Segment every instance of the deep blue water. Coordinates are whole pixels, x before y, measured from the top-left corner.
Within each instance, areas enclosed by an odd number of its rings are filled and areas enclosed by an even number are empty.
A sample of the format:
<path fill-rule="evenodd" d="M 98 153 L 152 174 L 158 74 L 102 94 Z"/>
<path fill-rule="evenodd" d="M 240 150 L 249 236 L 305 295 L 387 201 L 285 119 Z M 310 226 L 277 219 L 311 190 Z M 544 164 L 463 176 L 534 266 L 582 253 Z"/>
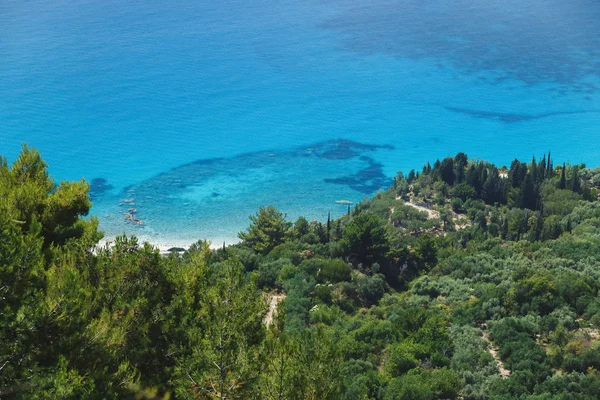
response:
<path fill-rule="evenodd" d="M 526 160 L 550 150 L 556 160 L 600 164 L 600 2 L 588 0 L 455 0 L 323 1 L 311 0 L 263 1 L 126 1 L 4 0 L 0 2 L 0 153 L 13 161 L 24 141 L 40 150 L 57 179 L 87 179 L 93 182 L 93 214 L 99 215 L 108 237 L 127 231 L 156 242 L 188 242 L 201 238 L 232 241 L 260 205 L 275 204 L 293 219 L 300 215 L 323 219 L 330 210 L 335 217 L 345 211 L 335 200 L 358 201 L 388 184 L 393 175 L 460 151 L 506 165 L 516 156 Z M 126 223 L 122 212 L 134 207 L 144 226 Z"/>

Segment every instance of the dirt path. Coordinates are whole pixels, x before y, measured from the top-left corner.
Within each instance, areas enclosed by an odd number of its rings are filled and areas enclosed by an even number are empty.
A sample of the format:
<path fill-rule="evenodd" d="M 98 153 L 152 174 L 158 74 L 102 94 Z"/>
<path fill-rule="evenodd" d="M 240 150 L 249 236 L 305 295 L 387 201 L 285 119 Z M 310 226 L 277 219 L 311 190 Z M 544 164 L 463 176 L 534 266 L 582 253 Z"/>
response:
<path fill-rule="evenodd" d="M 287 297 L 283 294 L 272 294 L 274 295 L 270 295 L 269 304 L 269 309 L 267 314 L 265 317 L 264 321 L 265 325 L 269 326 L 272 323 L 277 310 L 277 307 L 280 301 L 281 301 Z"/>
<path fill-rule="evenodd" d="M 426 207 L 415 202 L 411 199 L 410 201 L 405 201 L 404 204 L 422 212 L 426 212 L 428 216 L 428 219 L 436 218 L 440 218 L 440 214 L 438 210 L 431 208 Z M 456 231 L 463 229 L 472 225 L 470 221 L 469 221 L 462 216 L 452 211 L 451 213 L 453 222 L 454 222 Z M 396 200 L 402 200 L 402 197 L 396 197 Z M 423 204 L 427 204 L 428 206 L 432 206 L 428 203 L 420 203 Z M 392 207 L 391 212 L 393 213 L 394 209 Z"/>
<path fill-rule="evenodd" d="M 600 340 L 600 330 L 591 328 L 581 328 L 581 332 L 582 331 L 593 340 Z"/>
<path fill-rule="evenodd" d="M 432 209 L 419 205 L 415 203 L 411 200 L 410 202 L 405 202 L 405 205 L 412 207 L 418 210 L 419 211 L 425 212 L 428 214 L 428 218 L 439 218 L 440 216 L 439 212 L 436 210 Z"/>
<path fill-rule="evenodd" d="M 496 362 L 498 369 L 502 378 L 506 378 L 510 376 L 511 371 L 505 368 L 503 362 L 500 360 L 496 346 L 493 344 L 489 337 L 489 333 L 482 330 L 483 338 L 488 344 L 488 350 Z"/>

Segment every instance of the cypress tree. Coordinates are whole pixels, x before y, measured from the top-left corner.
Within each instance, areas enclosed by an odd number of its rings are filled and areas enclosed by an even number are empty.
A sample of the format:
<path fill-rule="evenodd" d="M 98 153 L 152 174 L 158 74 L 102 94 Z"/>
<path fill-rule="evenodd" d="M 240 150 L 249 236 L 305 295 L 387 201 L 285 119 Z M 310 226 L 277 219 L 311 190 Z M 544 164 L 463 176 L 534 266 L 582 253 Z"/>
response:
<path fill-rule="evenodd" d="M 508 175 L 509 181 L 511 186 L 516 188 L 520 188 L 527 172 L 527 167 L 522 164 L 518 159 L 514 159 L 511 164 Z"/>
<path fill-rule="evenodd" d="M 547 164 L 546 160 L 546 156 L 545 153 L 541 161 L 539 162 L 538 167 L 538 182 L 543 182 L 546 176 L 546 164 Z"/>
<path fill-rule="evenodd" d="M 573 174 L 571 182 L 571 190 L 576 193 L 580 193 L 581 191 L 581 185 L 578 171 L 578 167 L 576 164 L 573 168 Z"/>
<path fill-rule="evenodd" d="M 439 168 L 440 177 L 445 183 L 449 185 L 454 185 L 456 177 L 454 171 L 454 162 L 452 158 L 448 157 L 443 160 Z"/>
<path fill-rule="evenodd" d="M 315 232 L 317 235 L 321 244 L 323 244 L 327 243 L 328 240 L 324 225 L 322 223 L 318 222 L 316 226 Z"/>
<path fill-rule="evenodd" d="M 460 153 L 457 153 L 454 159 L 457 165 L 462 165 L 463 167 L 466 166 L 467 162 L 468 162 L 468 158 L 466 154 L 462 152 L 458 152 Z"/>
<path fill-rule="evenodd" d="M 405 178 L 403 178 L 403 174 L 400 170 L 394 178 L 393 186 L 395 190 L 397 188 L 398 182 L 399 182 Z"/>
<path fill-rule="evenodd" d="M 439 168 L 441 164 L 441 162 L 438 158 L 432 166 L 428 174 L 428 175 L 433 177 L 434 180 L 437 180 L 439 177 Z"/>
<path fill-rule="evenodd" d="M 530 169 L 531 178 L 532 178 L 534 184 L 537 184 L 538 180 L 537 162 L 536 161 L 535 156 L 533 156 L 533 157 Z"/>
<path fill-rule="evenodd" d="M 459 184 L 463 182 L 465 177 L 465 167 L 467 166 L 468 162 L 467 155 L 464 153 L 460 152 L 455 156 L 454 160 L 455 168 L 455 184 Z"/>
<path fill-rule="evenodd" d="M 519 161 L 516 159 L 511 162 L 511 163 L 510 167 L 508 171 L 508 180 L 510 184 L 511 187 L 518 187 L 519 185 L 517 184 L 518 176 Z"/>
<path fill-rule="evenodd" d="M 521 207 L 526 208 L 533 210 L 537 209 L 537 203 L 538 203 L 536 187 L 533 173 L 528 173 L 526 176 L 521 189 L 522 198 L 522 202 Z"/>
<path fill-rule="evenodd" d="M 563 163 L 562 171 L 561 173 L 561 177 L 558 186 L 559 189 L 565 189 L 566 187 L 566 165 L 567 164 Z"/>
<path fill-rule="evenodd" d="M 488 175 L 488 172 L 486 167 L 483 162 L 480 162 L 477 168 L 478 172 L 478 176 L 479 178 L 475 187 L 479 196 L 480 196 L 482 191 L 483 185 L 487 179 Z"/>
<path fill-rule="evenodd" d="M 327 229 L 326 234 L 326 238 L 327 242 L 330 242 L 330 237 L 331 225 L 330 212 L 328 212 L 327 226 L 326 229 Z"/>
<path fill-rule="evenodd" d="M 495 167 L 492 167 L 482 187 L 482 191 L 481 196 L 486 203 L 491 204 L 497 202 L 501 202 L 502 200 L 500 197 L 500 179 L 498 171 Z"/>
<path fill-rule="evenodd" d="M 426 165 L 423 167 L 422 172 L 423 175 L 427 175 L 431 170 L 431 166 L 429 162 L 429 160 Z"/>
<path fill-rule="evenodd" d="M 508 235 L 508 216 L 505 216 L 503 219 L 502 223 L 501 232 L 501 237 L 502 239 L 506 239 Z"/>
<path fill-rule="evenodd" d="M 475 186 L 477 179 L 477 172 L 476 168 L 474 164 L 471 164 L 467 170 L 465 176 L 465 182 L 475 188 Z"/>
<path fill-rule="evenodd" d="M 457 166 L 455 172 L 455 184 L 459 184 L 464 182 L 465 180 L 465 170 L 464 166 Z"/>

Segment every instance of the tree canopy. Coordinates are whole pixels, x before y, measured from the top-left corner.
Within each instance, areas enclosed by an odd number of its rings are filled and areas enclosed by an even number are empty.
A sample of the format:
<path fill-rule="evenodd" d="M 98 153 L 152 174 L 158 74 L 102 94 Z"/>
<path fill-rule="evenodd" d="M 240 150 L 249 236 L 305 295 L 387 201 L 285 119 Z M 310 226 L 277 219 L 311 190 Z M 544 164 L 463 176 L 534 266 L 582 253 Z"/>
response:
<path fill-rule="evenodd" d="M 565 164 L 555 168 L 549 154 L 528 164 L 515 159 L 508 168 L 469 158 L 463 153 L 424 166 L 421 174 L 398 175 L 392 188 L 381 191 L 338 218 L 326 214 L 320 222 L 300 218 L 293 226 L 272 206 L 259 209 L 238 244 L 211 251 L 209 242 L 199 241 L 184 252 L 162 256 L 155 247 L 128 236 L 115 237 L 110 245 L 99 246 L 98 220 L 84 218 L 90 210 L 87 182 L 53 182 L 38 151 L 25 147 L 11 167 L 3 158 L 0 172 L 0 397 L 11 399 L 83 399 L 128 398 L 151 399 L 469 399 L 597 399 L 600 386 L 600 203 L 597 197 L 600 170 Z"/>
<path fill-rule="evenodd" d="M 267 254 L 276 246 L 282 244 L 291 224 L 285 220 L 285 216 L 273 206 L 267 207 L 261 207 L 256 216 L 250 216 L 251 223 L 246 232 L 240 232 L 238 235 L 246 244 L 256 251 L 263 254 Z"/>

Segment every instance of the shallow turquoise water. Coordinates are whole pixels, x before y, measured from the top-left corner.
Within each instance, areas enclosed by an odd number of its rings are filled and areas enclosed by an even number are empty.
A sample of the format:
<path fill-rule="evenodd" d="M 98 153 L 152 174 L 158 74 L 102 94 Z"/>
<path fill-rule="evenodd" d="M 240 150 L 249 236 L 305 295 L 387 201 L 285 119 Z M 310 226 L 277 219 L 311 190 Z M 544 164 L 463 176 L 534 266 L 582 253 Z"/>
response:
<path fill-rule="evenodd" d="M 188 242 L 202 237 L 231 242 L 260 205 L 275 204 L 293 219 L 300 215 L 322 219 L 345 211 L 335 200 L 357 201 L 386 185 L 397 171 L 420 167 L 425 162 L 463 151 L 473 156 L 508 165 L 514 156 L 527 160 L 550 149 L 556 161 L 578 161 L 597 166 L 600 153 L 600 76 L 600 3 L 592 1 L 522 0 L 491 2 L 486 0 L 306 1 L 124 1 L 5 0 L 0 3 L 0 153 L 14 159 L 24 141 L 40 149 L 58 179 L 95 179 L 93 214 L 99 215 L 108 237 L 126 231 L 154 241 Z M 144 225 L 126 224 L 123 212 L 132 207 Z"/>

